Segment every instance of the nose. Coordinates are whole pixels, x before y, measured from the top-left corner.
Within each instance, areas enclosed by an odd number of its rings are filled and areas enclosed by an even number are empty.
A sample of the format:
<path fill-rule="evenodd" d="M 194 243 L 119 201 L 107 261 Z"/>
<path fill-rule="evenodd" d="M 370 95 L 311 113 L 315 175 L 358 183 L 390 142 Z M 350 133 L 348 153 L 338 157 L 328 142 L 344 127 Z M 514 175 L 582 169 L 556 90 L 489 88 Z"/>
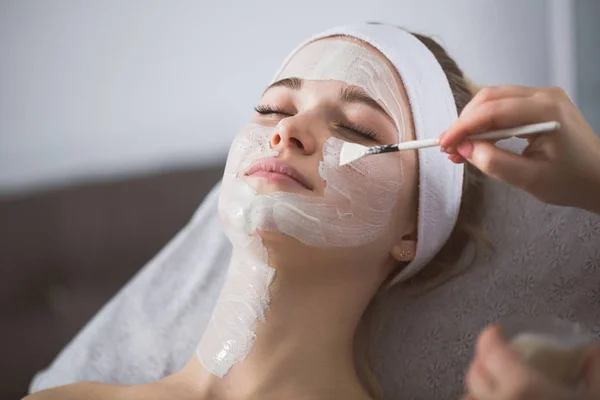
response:
<path fill-rule="evenodd" d="M 316 128 L 311 124 L 310 117 L 303 116 L 297 115 L 282 119 L 277 125 L 270 141 L 272 149 L 277 150 L 299 151 L 306 155 L 310 155 L 316 151 L 317 143 L 313 130 Z"/>

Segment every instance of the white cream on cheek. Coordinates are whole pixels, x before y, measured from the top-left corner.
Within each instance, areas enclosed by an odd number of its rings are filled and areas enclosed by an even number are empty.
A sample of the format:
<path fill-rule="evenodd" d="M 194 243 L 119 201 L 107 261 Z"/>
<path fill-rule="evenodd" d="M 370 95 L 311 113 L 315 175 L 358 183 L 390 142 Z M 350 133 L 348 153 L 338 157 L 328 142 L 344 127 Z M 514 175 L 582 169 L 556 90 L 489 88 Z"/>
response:
<path fill-rule="evenodd" d="M 222 183 L 219 204 L 219 213 L 223 228 L 234 248 L 226 281 L 214 312 L 196 353 L 206 369 L 221 378 L 238 362 L 247 356 L 254 342 L 257 321 L 263 320 L 270 301 L 269 286 L 275 276 L 275 269 L 269 266 L 266 250 L 259 235 L 259 231 L 270 231 L 288 235 L 309 246 L 322 247 L 353 247 L 368 244 L 387 232 L 402 183 L 402 162 L 398 154 L 385 154 L 374 157 L 366 157 L 350 165 L 339 167 L 339 156 L 343 141 L 331 136 L 323 146 L 319 174 L 325 182 L 324 197 L 318 197 L 289 192 L 257 193 L 242 176 L 252 163 L 260 158 L 278 156 L 269 145 L 276 128 L 249 123 L 235 138 L 229 153 Z M 365 66 L 355 60 L 351 67 L 357 70 L 351 73 L 337 64 L 335 59 L 328 59 L 332 66 L 316 65 L 314 71 L 307 67 L 305 76 L 296 71 L 293 76 L 310 79 L 320 76 L 324 79 L 338 79 L 337 71 L 342 71 L 351 84 L 365 82 L 363 89 L 373 96 L 378 94 L 391 101 L 392 96 L 383 89 L 390 83 L 376 73 L 380 68 L 370 58 Z M 349 50 L 355 58 L 357 44 L 342 41 L 335 41 L 342 47 L 336 54 L 342 56 Z M 390 109 L 400 109 L 399 105 L 383 103 Z M 321 57 L 323 50 L 319 45 L 315 57 Z M 403 118 L 397 112 L 393 118 Z M 303 62 L 307 59 L 306 53 L 302 58 Z"/>
<path fill-rule="evenodd" d="M 338 167 L 339 155 L 343 140 L 332 137 L 325 142 L 322 150 L 323 158 L 319 166 L 319 174 L 326 183 L 323 198 L 283 191 L 263 194 L 256 193 L 240 175 L 249 167 L 248 159 L 253 161 L 274 154 L 269 150 L 265 151 L 265 145 L 274 133 L 275 128 L 250 123 L 235 139 L 229 154 L 222 185 L 219 209 L 223 224 L 249 236 L 261 230 L 279 232 L 293 237 L 306 245 L 318 247 L 351 247 L 360 246 L 373 241 L 386 230 L 390 222 L 390 216 L 394 207 L 401 184 L 400 169 L 400 158 L 395 154 L 386 154 L 365 159 L 342 168 Z"/>

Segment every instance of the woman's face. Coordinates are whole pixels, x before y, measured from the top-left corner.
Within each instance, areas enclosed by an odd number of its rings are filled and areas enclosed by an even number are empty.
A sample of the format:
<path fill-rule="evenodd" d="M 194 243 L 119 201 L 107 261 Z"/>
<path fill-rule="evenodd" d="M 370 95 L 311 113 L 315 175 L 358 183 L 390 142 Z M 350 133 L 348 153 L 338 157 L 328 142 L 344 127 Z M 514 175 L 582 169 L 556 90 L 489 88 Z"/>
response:
<path fill-rule="evenodd" d="M 390 253 L 400 260 L 414 250 L 416 237 L 417 169 L 417 152 L 391 153 L 367 157 L 339 168 L 339 154 L 344 142 L 373 146 L 415 139 L 407 97 L 397 72 L 388 60 L 375 49 L 355 39 L 336 37 L 313 42 L 296 53 L 273 84 L 266 89 L 256 107 L 256 113 L 248 125 L 238 134 L 231 148 L 225 173 L 220 202 L 220 212 L 225 228 L 245 229 L 247 233 L 264 230 L 289 235 L 309 246 L 324 247 L 358 247 Z"/>

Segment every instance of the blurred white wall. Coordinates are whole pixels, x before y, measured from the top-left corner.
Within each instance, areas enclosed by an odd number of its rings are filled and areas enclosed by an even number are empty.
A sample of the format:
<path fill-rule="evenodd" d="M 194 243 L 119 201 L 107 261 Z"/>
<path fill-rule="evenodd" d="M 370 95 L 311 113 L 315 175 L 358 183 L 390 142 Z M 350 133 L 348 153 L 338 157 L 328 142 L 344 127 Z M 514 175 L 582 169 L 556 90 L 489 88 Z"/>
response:
<path fill-rule="evenodd" d="M 510 83 L 532 85 L 551 85 L 551 43 L 548 38 L 549 6 L 545 0 L 378 0 L 158 1 L 0 0 L 0 191 L 4 193 L 83 180 L 212 162 L 225 157 L 230 140 L 252 113 L 252 107 L 284 56 L 300 41 L 312 34 L 334 25 L 364 21 L 380 21 L 400 25 L 421 33 L 437 36 L 474 82 L 485 84 Z"/>

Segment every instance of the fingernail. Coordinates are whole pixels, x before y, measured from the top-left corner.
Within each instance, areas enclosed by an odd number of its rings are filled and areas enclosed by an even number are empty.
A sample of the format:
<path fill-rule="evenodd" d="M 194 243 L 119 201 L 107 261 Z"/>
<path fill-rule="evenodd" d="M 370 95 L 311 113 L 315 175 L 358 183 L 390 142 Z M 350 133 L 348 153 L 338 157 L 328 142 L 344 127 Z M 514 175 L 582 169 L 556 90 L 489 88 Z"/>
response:
<path fill-rule="evenodd" d="M 462 156 L 467 159 L 470 159 L 472 155 L 473 151 L 473 146 L 472 142 L 469 141 L 465 141 L 458 146 L 456 150 Z"/>
<path fill-rule="evenodd" d="M 445 153 L 447 153 L 447 148 L 442 146 L 441 148 L 440 146 L 440 152 Z"/>
<path fill-rule="evenodd" d="M 444 131 L 438 138 L 437 142 L 440 143 L 441 143 L 444 138 L 446 134 L 446 131 Z"/>

